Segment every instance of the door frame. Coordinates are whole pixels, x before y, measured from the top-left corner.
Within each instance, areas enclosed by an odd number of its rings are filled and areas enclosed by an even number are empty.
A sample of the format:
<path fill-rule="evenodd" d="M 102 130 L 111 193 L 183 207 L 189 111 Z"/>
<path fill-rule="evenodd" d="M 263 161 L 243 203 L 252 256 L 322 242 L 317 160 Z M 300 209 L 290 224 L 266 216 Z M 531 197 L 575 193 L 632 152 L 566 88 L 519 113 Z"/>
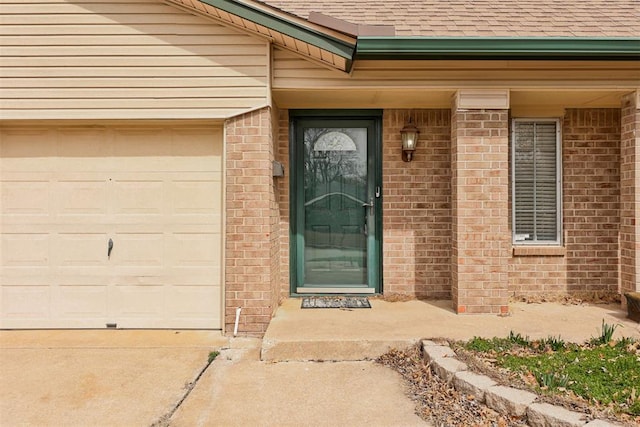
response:
<path fill-rule="evenodd" d="M 383 111 L 378 109 L 352 110 L 333 109 L 329 110 L 289 110 L 289 206 L 289 237 L 290 241 L 289 266 L 290 296 L 314 295 L 314 293 L 298 293 L 297 289 L 300 281 L 298 264 L 301 260 L 299 253 L 299 241 L 303 240 L 300 235 L 303 231 L 298 231 L 298 198 L 303 180 L 299 173 L 298 159 L 301 154 L 296 142 L 296 127 L 300 121 L 308 119 L 315 120 L 371 120 L 373 124 L 373 153 L 369 152 L 368 156 L 373 155 L 373 172 L 374 187 L 380 190 L 380 197 L 374 197 L 375 223 L 374 247 L 375 253 L 372 258 L 377 261 L 373 265 L 369 265 L 367 274 L 369 283 L 367 290 L 373 289 L 373 293 L 379 294 L 383 292 L 382 239 L 382 199 L 384 194 L 382 184 L 382 119 Z M 371 290 L 363 293 L 371 294 Z"/>

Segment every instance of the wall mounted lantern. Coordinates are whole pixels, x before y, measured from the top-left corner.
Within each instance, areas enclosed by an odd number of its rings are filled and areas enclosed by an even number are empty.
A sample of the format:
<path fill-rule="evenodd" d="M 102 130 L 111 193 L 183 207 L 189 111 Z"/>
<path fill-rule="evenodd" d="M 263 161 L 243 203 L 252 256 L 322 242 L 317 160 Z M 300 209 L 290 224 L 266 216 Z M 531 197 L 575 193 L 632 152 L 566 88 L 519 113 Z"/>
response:
<path fill-rule="evenodd" d="M 417 144 L 419 135 L 419 131 L 415 125 L 414 126 L 410 117 L 408 124 L 405 125 L 401 131 L 402 147 L 402 157 L 403 161 L 408 162 L 412 160 L 414 151 L 415 151 Z"/>

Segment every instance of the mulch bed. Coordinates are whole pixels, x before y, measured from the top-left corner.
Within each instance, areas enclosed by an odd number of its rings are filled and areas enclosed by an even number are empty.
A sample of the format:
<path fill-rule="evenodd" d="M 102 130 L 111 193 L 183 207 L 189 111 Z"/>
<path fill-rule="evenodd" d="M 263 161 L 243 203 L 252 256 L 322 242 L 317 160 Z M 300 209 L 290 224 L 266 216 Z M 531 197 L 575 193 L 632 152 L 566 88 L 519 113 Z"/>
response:
<path fill-rule="evenodd" d="M 473 397 L 456 391 L 454 387 L 436 375 L 432 373 L 429 365 L 423 359 L 420 344 L 404 349 L 394 349 L 378 358 L 376 362 L 393 369 L 400 373 L 408 384 L 410 397 L 416 402 L 416 412 L 420 417 L 438 427 L 450 426 L 473 427 L 512 427 L 527 426 L 518 418 L 513 418 L 499 413 L 476 401 Z"/>

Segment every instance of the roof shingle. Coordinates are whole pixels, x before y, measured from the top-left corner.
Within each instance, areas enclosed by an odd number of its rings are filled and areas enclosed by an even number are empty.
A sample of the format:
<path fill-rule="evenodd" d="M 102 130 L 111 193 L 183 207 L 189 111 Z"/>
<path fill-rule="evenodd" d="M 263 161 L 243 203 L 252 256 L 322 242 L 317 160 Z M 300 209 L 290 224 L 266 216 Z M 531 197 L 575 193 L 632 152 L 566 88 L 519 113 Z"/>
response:
<path fill-rule="evenodd" d="M 559 37 L 640 37 L 640 0 L 536 0 L 532 1 L 512 0 L 353 0 L 346 1 L 332 0 L 265 0 L 264 3 L 288 13 L 307 19 L 310 12 L 317 12 L 355 24 L 395 26 L 397 36 L 461 37 L 466 36 Z"/>

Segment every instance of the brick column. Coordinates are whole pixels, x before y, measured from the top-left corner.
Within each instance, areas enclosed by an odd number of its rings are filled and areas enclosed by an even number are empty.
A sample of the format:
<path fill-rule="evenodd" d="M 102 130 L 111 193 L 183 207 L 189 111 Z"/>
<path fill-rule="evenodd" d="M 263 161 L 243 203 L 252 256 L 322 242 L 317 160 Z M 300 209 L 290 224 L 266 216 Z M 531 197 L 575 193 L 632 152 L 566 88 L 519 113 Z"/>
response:
<path fill-rule="evenodd" d="M 278 266 L 279 256 L 276 243 L 277 233 L 277 210 L 274 181 L 272 177 L 273 142 L 271 109 L 266 108 L 229 119 L 225 124 L 226 170 L 226 242 L 225 265 L 225 332 L 230 334 L 233 330 L 237 306 L 242 308 L 239 326 L 239 331 L 244 335 L 262 336 L 266 330 L 277 304 L 273 285 L 279 279 L 273 265 Z"/>
<path fill-rule="evenodd" d="M 638 219 L 640 215 L 640 89 L 623 97 L 621 111 L 621 161 L 620 170 L 621 174 L 620 217 L 620 251 L 621 255 L 620 266 L 621 292 L 640 291 L 640 223 Z M 624 307 L 627 299 L 622 298 Z"/>
<path fill-rule="evenodd" d="M 453 309 L 460 313 L 504 313 L 508 311 L 508 262 L 510 257 L 511 239 L 509 228 L 508 121 L 509 91 L 481 91 L 461 90 L 456 94 L 452 114 L 452 288 Z"/>

